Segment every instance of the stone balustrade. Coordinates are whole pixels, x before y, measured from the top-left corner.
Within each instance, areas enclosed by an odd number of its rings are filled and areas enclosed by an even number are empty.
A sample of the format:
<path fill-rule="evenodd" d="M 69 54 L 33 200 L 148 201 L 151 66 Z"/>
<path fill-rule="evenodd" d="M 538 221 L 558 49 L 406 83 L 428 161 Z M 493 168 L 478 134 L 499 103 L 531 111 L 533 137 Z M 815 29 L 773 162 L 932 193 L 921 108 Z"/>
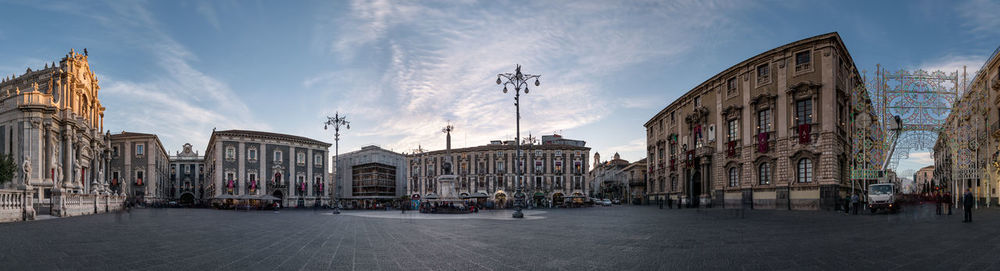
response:
<path fill-rule="evenodd" d="M 17 190 L 0 190 L 0 222 L 19 221 L 23 219 L 24 196 L 24 192 Z"/>
<path fill-rule="evenodd" d="M 123 210 L 127 197 L 123 195 L 111 195 L 68 193 L 57 193 L 53 194 L 51 202 L 51 214 L 55 216 L 63 217 L 96 214 L 119 211 Z M 0 222 L 20 221 L 25 220 L 25 197 L 31 197 L 22 190 L 6 190 L 0 189 Z M 28 220 L 34 219 L 34 212 L 38 209 L 29 209 Z M 42 207 L 41 203 L 35 205 L 35 208 Z"/>

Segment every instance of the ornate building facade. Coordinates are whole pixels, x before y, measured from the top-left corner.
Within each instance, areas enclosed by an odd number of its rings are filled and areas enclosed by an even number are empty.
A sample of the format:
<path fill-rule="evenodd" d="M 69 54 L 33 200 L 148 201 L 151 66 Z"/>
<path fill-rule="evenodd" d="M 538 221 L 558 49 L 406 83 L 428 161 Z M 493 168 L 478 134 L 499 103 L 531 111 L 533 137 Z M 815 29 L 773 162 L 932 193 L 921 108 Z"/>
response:
<path fill-rule="evenodd" d="M 957 204 L 958 196 L 968 189 L 977 197 L 976 207 L 986 207 L 998 205 L 998 194 L 997 189 L 1000 185 L 1000 109 L 1000 48 L 997 48 L 987 60 L 964 86 L 964 91 L 955 103 L 945 122 L 945 128 L 941 130 L 933 150 L 935 161 L 933 177 L 942 188 L 951 192 Z"/>
<path fill-rule="evenodd" d="M 39 70 L 27 69 L 23 75 L 3 78 L 0 82 L 0 145 L 0 153 L 11 155 L 20 168 L 13 181 L 3 185 L 9 191 L 13 189 L 23 192 L 20 203 L 23 209 L 18 216 L 24 219 L 33 219 L 36 213 L 62 216 L 78 214 L 66 207 L 66 199 L 77 200 L 82 194 L 93 195 L 107 194 L 106 167 L 109 157 L 107 150 L 108 136 L 103 130 L 104 108 L 98 98 L 99 81 L 90 68 L 87 53 L 79 54 L 72 50 L 57 63 L 45 64 L 44 68 Z M 92 207 L 90 213 L 96 212 Z"/>
<path fill-rule="evenodd" d="M 188 143 L 183 145 L 183 151 L 179 151 L 174 155 L 169 157 L 170 163 L 170 185 L 169 189 L 170 193 L 169 198 L 177 200 L 180 204 L 187 205 L 203 203 L 204 199 L 204 186 L 205 182 L 204 167 L 204 156 L 199 155 L 197 151 L 192 150 L 192 145 Z"/>
<path fill-rule="evenodd" d="M 409 167 L 407 182 L 407 195 L 416 200 L 441 195 L 436 180 L 444 171 L 443 162 L 453 161 L 453 174 L 458 176 L 458 192 L 461 196 L 490 202 L 495 206 L 504 207 L 511 206 L 518 185 L 524 188 L 527 203 L 539 206 L 550 204 L 559 205 L 570 200 L 581 202 L 588 196 L 591 189 L 587 179 L 589 148 L 580 146 L 557 144 L 529 144 L 521 145 L 520 155 L 516 155 L 513 141 L 507 142 L 495 141 L 488 145 L 456 149 L 414 153 L 406 156 L 406 163 Z M 520 172 L 515 171 L 514 162 L 520 163 Z"/>
<path fill-rule="evenodd" d="M 870 115 L 870 106 L 854 106 L 850 99 L 862 80 L 843 42 L 836 32 L 797 41 L 775 48 L 743 61 L 713 76 L 668 105 L 646 122 L 648 169 L 651 182 L 647 189 L 652 199 L 669 198 L 690 206 L 713 206 L 735 208 L 749 205 L 756 208 L 792 209 L 833 209 L 836 201 L 850 186 L 851 129 L 847 117 L 855 115 Z"/>
<path fill-rule="evenodd" d="M 228 199 L 263 199 L 265 195 L 270 195 L 282 202 L 282 206 L 301 207 L 330 204 L 331 186 L 332 182 L 326 173 L 326 158 L 331 144 L 303 137 L 267 132 L 238 130 L 213 131 L 205 153 L 205 170 L 204 197 L 220 203 Z"/>
<path fill-rule="evenodd" d="M 121 191 L 129 196 L 137 202 L 146 203 L 164 203 L 169 200 L 169 179 L 167 178 L 169 161 L 168 155 L 158 137 L 153 134 L 128 132 L 110 135 L 111 148 L 110 175 L 110 187 L 112 191 Z"/>

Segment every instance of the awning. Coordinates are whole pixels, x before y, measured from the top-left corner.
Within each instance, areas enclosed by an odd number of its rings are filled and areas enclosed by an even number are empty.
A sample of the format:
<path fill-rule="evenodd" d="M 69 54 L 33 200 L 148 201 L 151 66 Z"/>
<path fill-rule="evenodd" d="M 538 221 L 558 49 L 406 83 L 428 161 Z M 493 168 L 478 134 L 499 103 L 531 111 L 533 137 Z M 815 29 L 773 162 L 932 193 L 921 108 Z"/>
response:
<path fill-rule="evenodd" d="M 583 198 L 586 196 L 578 195 L 572 195 L 568 196 L 565 196 L 565 198 Z"/>
<path fill-rule="evenodd" d="M 535 194 L 534 192 L 534 197 L 545 197 L 544 193 L 540 192 L 536 192 Z"/>
<path fill-rule="evenodd" d="M 219 195 L 213 198 L 218 199 L 234 199 L 235 197 L 236 196 L 225 194 L 221 195 Z"/>
<path fill-rule="evenodd" d="M 481 192 L 476 192 L 478 193 L 474 193 L 468 196 L 470 198 L 486 198 L 490 197 L 486 194 Z"/>
<path fill-rule="evenodd" d="M 433 193 L 429 193 L 431 194 L 428 194 L 423 198 L 428 199 L 437 199 L 438 197 L 439 196 Z"/>

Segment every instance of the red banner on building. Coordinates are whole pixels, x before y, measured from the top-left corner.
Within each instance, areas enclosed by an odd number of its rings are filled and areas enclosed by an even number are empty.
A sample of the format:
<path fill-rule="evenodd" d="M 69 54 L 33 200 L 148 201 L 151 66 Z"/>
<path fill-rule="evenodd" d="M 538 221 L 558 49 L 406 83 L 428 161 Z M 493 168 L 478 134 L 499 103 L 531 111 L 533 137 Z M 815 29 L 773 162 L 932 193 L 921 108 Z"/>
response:
<path fill-rule="evenodd" d="M 802 144 L 807 144 L 811 143 L 811 125 L 807 123 L 805 124 L 800 124 L 798 127 L 798 131 L 799 143 Z"/>
<path fill-rule="evenodd" d="M 758 134 L 757 139 L 758 137 L 758 152 L 761 153 L 767 153 L 768 151 L 768 134 L 767 132 L 763 132 Z"/>

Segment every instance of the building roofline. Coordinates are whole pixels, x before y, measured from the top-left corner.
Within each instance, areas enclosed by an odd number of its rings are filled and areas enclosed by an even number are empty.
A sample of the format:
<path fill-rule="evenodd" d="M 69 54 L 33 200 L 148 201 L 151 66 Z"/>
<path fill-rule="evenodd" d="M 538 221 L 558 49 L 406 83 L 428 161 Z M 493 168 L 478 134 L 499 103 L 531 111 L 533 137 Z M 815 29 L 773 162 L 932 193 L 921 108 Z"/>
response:
<path fill-rule="evenodd" d="M 677 98 L 650 118 L 643 126 L 647 127 L 651 125 L 653 121 L 678 106 L 692 96 L 697 92 L 702 91 L 704 87 L 720 79 L 725 75 L 727 75 L 750 63 L 758 61 L 760 57 L 789 49 L 805 44 L 832 38 L 836 41 L 834 46 L 839 46 L 845 54 L 847 63 L 853 69 L 851 72 L 860 79 L 860 74 L 851 56 L 838 32 L 830 32 L 791 42 L 760 53 L 744 60 L 710 77 L 706 80 L 693 87 L 684 94 Z"/>

